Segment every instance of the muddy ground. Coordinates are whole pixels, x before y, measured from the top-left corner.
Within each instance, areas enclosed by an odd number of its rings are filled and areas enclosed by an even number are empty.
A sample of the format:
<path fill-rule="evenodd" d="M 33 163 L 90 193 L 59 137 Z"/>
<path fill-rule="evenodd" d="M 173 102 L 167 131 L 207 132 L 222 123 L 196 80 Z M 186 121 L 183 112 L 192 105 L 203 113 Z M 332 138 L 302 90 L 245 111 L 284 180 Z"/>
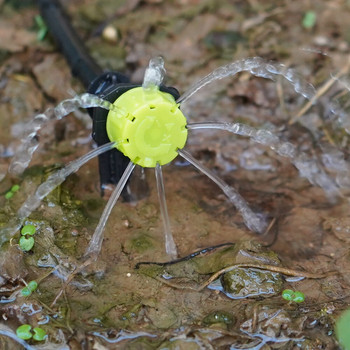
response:
<path fill-rule="evenodd" d="M 72 349 L 339 349 L 334 330 L 336 319 L 349 305 L 350 267 L 349 253 L 350 233 L 348 168 L 327 170 L 331 178 L 342 172 L 337 183 L 339 194 L 329 199 L 322 189 L 309 183 L 287 159 L 277 155 L 270 148 L 222 131 L 190 131 L 186 149 L 242 194 L 254 211 L 264 213 L 271 224 L 264 234 L 254 234 L 246 228 L 241 217 L 215 184 L 179 158 L 163 169 L 167 201 L 174 238 L 180 258 L 205 248 L 229 243 L 173 264 L 135 266 L 140 262 L 166 262 L 170 260 L 166 254 L 153 169 L 146 169 L 147 186 L 140 182 L 140 172 L 133 175 L 134 190 L 141 199 L 131 203 L 119 200 L 107 224 L 101 253 L 98 259 L 67 283 L 62 278 L 79 265 L 108 197 L 100 197 L 97 159 L 92 160 L 50 195 L 26 222 L 36 226 L 35 245 L 31 251 L 23 252 L 18 245 L 19 233 L 1 248 L 0 267 L 0 349 L 20 349 L 24 348 L 10 337 L 21 324 L 40 325 L 48 334 L 47 344 L 28 339 L 27 348 Z M 275 131 L 283 140 L 292 142 L 303 152 L 320 160 L 326 154 L 330 161 L 338 159 L 335 150 L 340 150 L 347 161 L 349 138 L 338 118 L 331 113 L 330 107 L 335 100 L 346 114 L 349 99 L 347 80 L 349 73 L 350 29 L 349 25 L 350 5 L 348 1 L 277 1 L 147 0 L 141 1 L 76 0 L 63 2 L 74 26 L 99 64 L 105 69 L 119 70 L 129 75 L 134 82 L 141 82 L 149 59 L 158 55 L 163 56 L 167 71 L 167 84 L 183 92 L 198 79 L 219 66 L 243 58 L 258 56 L 286 64 L 315 86 L 318 95 L 313 106 L 302 109 L 307 103 L 282 77 L 273 82 L 243 73 L 208 86 L 190 99 L 182 108 L 190 122 L 210 121 L 241 122 Z M 0 170 L 2 177 L 0 184 L 0 223 L 5 228 L 21 204 L 53 170 L 93 149 L 90 120 L 83 110 L 60 121 L 51 123 L 40 132 L 40 146 L 26 172 L 19 178 L 5 174 L 12 156 L 22 137 L 24 125 L 36 114 L 85 89 L 71 74 L 66 62 L 48 35 L 39 41 L 40 28 L 34 18 L 39 14 L 34 1 L 0 0 Z M 280 294 L 285 288 L 305 293 L 305 301 L 301 303 L 285 301 Z M 31 279 L 39 282 L 39 288 L 29 297 L 20 296 L 20 291 Z M 232 271 L 222 274 L 208 287 L 206 283 L 216 272 L 228 266 L 237 266 Z M 21 186 L 10 200 L 4 196 L 15 183 Z M 111 27 L 116 36 L 106 35 L 105 27 Z M 292 275 L 308 276 L 301 280 Z"/>

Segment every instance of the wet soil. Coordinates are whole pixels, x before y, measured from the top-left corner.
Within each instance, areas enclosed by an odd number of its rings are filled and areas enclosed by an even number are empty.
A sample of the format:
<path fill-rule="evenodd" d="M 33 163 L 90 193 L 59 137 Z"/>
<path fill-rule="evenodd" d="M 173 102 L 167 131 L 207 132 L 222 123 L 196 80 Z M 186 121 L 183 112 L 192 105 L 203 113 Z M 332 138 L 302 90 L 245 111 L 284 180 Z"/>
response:
<path fill-rule="evenodd" d="M 48 333 L 48 349 L 152 349 L 339 349 L 334 333 L 334 325 L 341 312 L 349 307 L 350 267 L 349 252 L 350 232 L 348 186 L 341 186 L 339 198 L 330 201 L 320 188 L 312 185 L 286 160 L 265 147 L 247 139 L 220 131 L 191 131 L 186 149 L 241 193 L 253 209 L 266 214 L 271 225 L 265 234 L 255 235 L 245 227 L 242 219 L 215 184 L 179 158 L 163 169 L 168 209 L 179 258 L 201 250 L 200 254 L 172 264 L 146 264 L 134 269 L 139 262 L 167 262 L 153 169 L 145 169 L 148 189 L 138 189 L 140 200 L 132 203 L 119 200 L 109 219 L 101 252 L 97 261 L 80 272 L 68 283 L 63 280 L 82 263 L 82 256 L 94 231 L 107 199 L 100 197 L 97 160 L 92 160 L 50 195 L 26 222 L 37 226 L 34 249 L 23 253 L 18 246 L 19 233 L 0 249 L 0 335 L 0 349 L 20 349 L 24 348 L 7 336 L 22 324 L 39 325 Z M 151 0 L 139 1 L 76 0 L 63 2 L 72 22 L 95 58 L 103 68 L 123 71 L 139 83 L 150 58 L 160 54 L 164 57 L 167 71 L 167 83 L 182 92 L 201 77 L 223 64 L 245 57 L 256 56 L 272 59 L 294 68 L 318 89 L 341 70 L 345 79 L 348 73 L 350 5 L 345 1 L 280 2 L 241 1 Z M 33 1 L 0 0 L 0 173 L 4 175 L 10 159 L 22 136 L 24 123 L 38 113 L 70 96 L 84 91 L 49 37 L 37 42 L 37 28 L 34 19 L 38 12 Z M 205 88 L 181 107 L 189 121 L 241 121 L 253 126 L 270 128 L 308 154 L 321 157 L 331 146 L 342 151 L 347 159 L 349 138 L 342 126 L 329 119 L 329 102 L 337 97 L 346 111 L 348 90 L 336 82 L 294 123 L 288 123 L 307 103 L 282 79 L 272 82 L 242 73 L 234 79 L 226 79 Z M 46 127 L 40 134 L 41 144 L 30 166 L 20 179 L 6 175 L 0 183 L 0 224 L 5 226 L 27 196 L 56 168 L 92 150 L 88 115 L 81 111 Z M 305 293 L 305 301 L 301 304 L 286 301 L 280 295 L 285 288 Z M 20 296 L 20 291 L 31 279 L 39 282 L 38 290 L 28 297 Z M 208 285 L 204 285 L 214 273 L 228 266 L 237 266 Z M 316 21 L 309 29 L 302 19 L 309 10 L 316 14 Z M 20 184 L 20 191 L 8 200 L 4 196 L 13 184 Z M 272 270 L 279 268 L 299 271 L 300 278 Z M 115 28 L 117 35 L 110 37 L 103 31 L 107 27 Z M 140 182 L 140 174 L 134 174 L 134 189 Z M 207 250 L 203 249 L 229 242 L 233 244 Z M 39 346 L 33 339 L 28 344 Z"/>

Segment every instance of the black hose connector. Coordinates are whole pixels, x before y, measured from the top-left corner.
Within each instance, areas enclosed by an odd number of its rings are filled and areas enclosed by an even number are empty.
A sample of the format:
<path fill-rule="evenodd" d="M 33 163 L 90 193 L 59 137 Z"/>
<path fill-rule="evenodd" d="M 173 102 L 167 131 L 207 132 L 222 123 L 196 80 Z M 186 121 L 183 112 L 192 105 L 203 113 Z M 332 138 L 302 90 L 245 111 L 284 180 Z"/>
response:
<path fill-rule="evenodd" d="M 66 59 L 71 69 L 73 75 L 81 81 L 89 93 L 98 95 L 103 98 L 107 96 L 103 92 L 109 90 L 121 83 L 129 83 L 129 79 L 123 74 L 116 72 L 104 72 L 95 62 L 83 44 L 81 38 L 77 35 L 68 18 L 63 8 L 58 0 L 38 0 L 38 5 L 42 16 L 57 46 Z M 105 187 L 109 184 L 117 184 L 125 169 L 129 160 L 120 152 L 116 149 L 112 150 L 99 156 L 100 187 L 102 195 Z M 93 138 L 99 147 L 109 141 L 105 128 L 105 120 L 107 117 L 107 112 L 100 108 L 90 108 L 88 111 L 93 120 Z M 101 115 L 103 120 L 101 123 Z"/>
<path fill-rule="evenodd" d="M 71 25 L 69 20 L 58 0 L 38 0 L 38 5 L 42 16 L 56 44 L 65 57 L 72 71 L 72 74 L 80 80 L 87 89 L 88 89 L 92 81 L 94 80 L 103 73 L 102 69 L 97 65 L 86 49 L 81 40 Z"/>

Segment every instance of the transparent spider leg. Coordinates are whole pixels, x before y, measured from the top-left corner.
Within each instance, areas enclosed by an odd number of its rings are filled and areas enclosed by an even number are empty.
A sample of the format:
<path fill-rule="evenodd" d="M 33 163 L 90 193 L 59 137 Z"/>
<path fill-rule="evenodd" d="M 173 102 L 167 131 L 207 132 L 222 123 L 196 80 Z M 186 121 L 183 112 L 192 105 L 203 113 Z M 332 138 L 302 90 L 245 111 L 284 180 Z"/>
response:
<path fill-rule="evenodd" d="M 342 69 L 335 75 L 331 74 L 331 79 L 319 88 L 315 96 L 300 110 L 298 114 L 293 117 L 289 122 L 290 125 L 297 121 L 299 117 L 301 117 L 317 99 L 321 94 L 326 87 L 327 91 L 334 81 L 336 81 L 343 87 L 349 91 L 350 91 L 350 80 L 343 76 L 348 70 L 347 65 Z M 336 118 L 338 123 L 343 127 L 348 134 L 350 134 L 350 120 L 349 115 L 346 110 L 342 107 L 340 102 L 338 98 L 334 98 L 329 101 L 327 105 L 330 113 L 332 113 L 332 116 L 326 116 L 326 121 Z"/>
<path fill-rule="evenodd" d="M 177 152 L 186 160 L 217 184 L 224 193 L 228 198 L 231 203 L 235 206 L 242 216 L 247 227 L 251 230 L 259 233 L 263 233 L 267 227 L 266 222 L 262 216 L 260 216 L 252 211 L 246 202 L 236 190 L 227 184 L 221 179 L 206 167 L 200 163 L 190 154 L 186 151 L 182 149 Z"/>
<path fill-rule="evenodd" d="M 267 61 L 259 57 L 254 57 L 252 58 L 244 59 L 236 61 L 218 68 L 197 82 L 181 95 L 177 101 L 179 103 L 183 103 L 204 86 L 216 80 L 219 80 L 229 76 L 233 76 L 242 71 L 247 71 L 256 76 L 274 80 L 276 75 L 280 75 L 287 79 L 293 86 L 295 91 L 310 100 L 315 95 L 315 91 L 314 87 L 303 79 L 295 70 L 288 68 L 282 64 Z"/>
<path fill-rule="evenodd" d="M 111 103 L 91 94 L 86 93 L 81 95 L 78 95 L 71 99 L 64 100 L 54 108 L 47 109 L 44 113 L 36 115 L 32 121 L 28 123 L 26 130 L 26 134 L 23 138 L 22 142 L 12 160 L 9 166 L 8 172 L 17 175 L 22 174 L 29 164 L 35 151 L 39 145 L 39 142 L 37 136 L 38 131 L 45 125 L 45 123 L 51 120 L 59 120 L 74 111 L 80 108 L 87 108 L 98 107 L 113 111 L 114 106 Z"/>
<path fill-rule="evenodd" d="M 268 146 L 279 155 L 290 159 L 291 163 L 299 170 L 300 176 L 307 178 L 309 182 L 322 188 L 330 201 L 334 201 L 335 198 L 340 195 L 339 189 L 333 179 L 327 175 L 325 171 L 319 166 L 317 159 L 311 158 L 303 152 L 298 152 L 296 146 L 289 142 L 281 141 L 278 136 L 274 134 L 269 130 L 259 129 L 240 123 L 225 123 L 208 122 L 204 123 L 198 123 L 188 124 L 187 126 L 189 130 L 202 129 L 218 129 L 225 130 L 238 135 L 250 137 L 254 142 Z"/>
<path fill-rule="evenodd" d="M 176 247 L 171 230 L 166 201 L 162 171 L 161 165 L 158 162 L 155 168 L 155 174 L 156 178 L 158 195 L 160 206 L 160 210 L 162 218 L 164 229 L 165 243 L 166 253 L 173 259 L 177 259 L 177 251 Z"/>
<path fill-rule="evenodd" d="M 94 260 L 96 260 L 101 249 L 102 244 L 103 240 L 103 234 L 105 226 L 112 210 L 121 194 L 121 193 L 125 186 L 127 181 L 129 178 L 135 166 L 135 163 L 130 162 L 127 167 L 117 185 L 107 203 L 101 216 L 98 224 L 95 230 L 94 234 L 84 255 L 85 257 L 89 257 L 88 256 Z"/>
<path fill-rule="evenodd" d="M 164 66 L 164 61 L 162 57 L 155 57 L 150 60 L 149 65 L 146 69 L 142 86 L 144 89 L 148 89 L 154 87 L 159 87 L 161 84 L 164 78 L 166 72 Z"/>
<path fill-rule="evenodd" d="M 71 174 L 75 172 L 83 165 L 91 159 L 113 148 L 117 144 L 114 142 L 110 142 L 91 151 L 78 159 L 71 162 L 48 177 L 46 181 L 39 185 L 34 194 L 30 195 L 22 205 L 18 211 L 15 219 L 11 221 L 8 226 L 0 229 L 0 246 L 7 241 L 16 233 L 23 223 L 26 218 L 36 209 L 38 208 L 43 198 L 44 198 L 67 178 Z"/>

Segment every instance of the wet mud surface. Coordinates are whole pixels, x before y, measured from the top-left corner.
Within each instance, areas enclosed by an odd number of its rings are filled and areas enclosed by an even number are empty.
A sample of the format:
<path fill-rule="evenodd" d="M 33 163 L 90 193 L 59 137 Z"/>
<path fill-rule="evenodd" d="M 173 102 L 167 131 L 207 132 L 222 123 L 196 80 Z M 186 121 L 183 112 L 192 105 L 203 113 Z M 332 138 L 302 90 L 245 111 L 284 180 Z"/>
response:
<path fill-rule="evenodd" d="M 339 173 L 336 150 L 340 150 L 347 162 L 349 137 L 341 123 L 331 117 L 330 104 L 336 97 L 345 112 L 348 108 L 348 88 L 336 81 L 317 97 L 313 106 L 302 109 L 308 102 L 281 78 L 274 82 L 242 73 L 233 79 L 225 79 L 204 88 L 181 107 L 189 121 L 240 122 L 274 131 L 282 140 L 291 142 L 308 155 L 328 159 L 328 174 L 338 176 L 339 196 L 329 198 L 322 189 L 309 183 L 287 159 L 277 155 L 270 148 L 243 137 L 216 130 L 190 130 L 186 149 L 240 193 L 254 210 L 265 214 L 270 225 L 265 233 L 258 235 L 247 230 L 242 218 L 215 184 L 179 157 L 163 170 L 168 209 L 179 260 L 171 263 L 165 251 L 162 224 L 153 169 L 145 169 L 146 184 L 140 171 L 133 174 L 130 185 L 140 200 L 134 202 L 118 201 L 107 223 L 101 252 L 97 261 L 77 272 L 107 199 L 100 196 L 97 158 L 90 161 L 48 196 L 25 222 L 36 226 L 35 245 L 31 251 L 23 252 L 18 245 L 20 233 L 2 247 L 0 254 L 0 349 L 20 349 L 24 347 L 9 337 L 22 324 L 42 327 L 48 334 L 47 342 L 26 341 L 35 349 L 339 349 L 333 327 L 340 314 L 349 307 L 350 267 L 349 253 L 350 233 L 348 168 Z M 101 67 L 127 72 L 133 81 L 140 82 L 150 58 L 160 54 L 164 57 L 168 83 L 182 92 L 203 76 L 219 66 L 241 58 L 259 56 L 277 61 L 295 69 L 318 90 L 340 72 L 340 79 L 348 78 L 349 33 L 348 28 L 349 5 L 346 1 L 282 2 L 234 1 L 228 2 L 184 0 L 132 1 L 63 1 L 74 25 Z M 84 111 L 75 112 L 61 121 L 50 123 L 40 133 L 40 145 L 29 167 L 19 179 L 5 174 L 8 164 L 23 135 L 24 124 L 36 114 L 75 94 L 84 92 L 82 85 L 72 77 L 69 68 L 49 37 L 37 42 L 36 7 L 32 1 L 0 1 L 0 194 L 0 224 L 4 228 L 23 202 L 56 168 L 92 150 L 90 118 Z M 300 303 L 284 300 L 281 295 L 284 289 L 303 292 L 306 300 Z M 39 281 L 38 289 L 28 297 L 21 296 L 21 289 L 31 280 Z M 310 29 L 302 22 L 307 11 L 316 12 L 316 22 Z M 4 197 L 15 183 L 21 186 L 10 200 Z M 115 28 L 117 36 L 106 34 L 105 27 Z"/>

